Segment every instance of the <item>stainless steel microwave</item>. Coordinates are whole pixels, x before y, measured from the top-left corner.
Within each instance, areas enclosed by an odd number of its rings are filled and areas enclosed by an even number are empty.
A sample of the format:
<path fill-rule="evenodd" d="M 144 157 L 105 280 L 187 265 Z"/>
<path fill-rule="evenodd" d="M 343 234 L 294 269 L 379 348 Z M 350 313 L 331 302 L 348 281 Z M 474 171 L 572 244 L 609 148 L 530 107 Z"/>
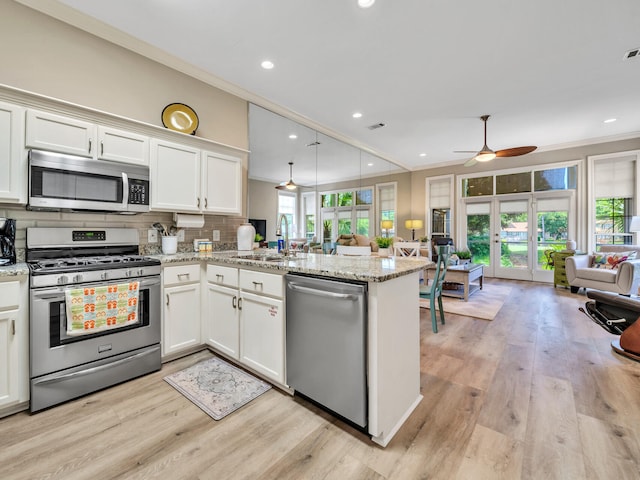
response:
<path fill-rule="evenodd" d="M 27 207 L 32 210 L 51 210 L 66 211 L 85 210 L 119 213 L 139 213 L 149 211 L 149 167 L 133 165 L 37 150 L 29 150 L 29 199 Z"/>

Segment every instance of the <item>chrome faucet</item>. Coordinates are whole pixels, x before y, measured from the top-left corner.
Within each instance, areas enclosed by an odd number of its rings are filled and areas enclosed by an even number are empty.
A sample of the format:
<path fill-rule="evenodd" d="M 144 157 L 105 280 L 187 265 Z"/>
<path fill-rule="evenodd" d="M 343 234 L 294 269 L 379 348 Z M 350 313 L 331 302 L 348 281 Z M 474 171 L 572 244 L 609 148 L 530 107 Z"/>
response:
<path fill-rule="evenodd" d="M 282 221 L 284 218 L 285 233 L 284 238 L 284 242 L 283 255 L 288 257 L 289 253 L 289 229 L 288 222 L 287 218 L 285 214 L 280 214 L 277 224 L 276 236 L 282 236 Z"/>

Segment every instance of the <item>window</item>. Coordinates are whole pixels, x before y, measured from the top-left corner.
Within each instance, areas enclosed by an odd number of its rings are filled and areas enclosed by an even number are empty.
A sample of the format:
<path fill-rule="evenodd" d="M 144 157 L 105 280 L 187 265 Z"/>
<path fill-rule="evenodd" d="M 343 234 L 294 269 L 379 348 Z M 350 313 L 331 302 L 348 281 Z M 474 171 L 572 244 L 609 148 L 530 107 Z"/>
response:
<path fill-rule="evenodd" d="M 599 245 L 608 244 L 633 244 L 633 236 L 628 229 L 635 205 L 635 183 L 636 155 L 621 155 L 613 157 L 606 157 L 595 161 L 593 170 L 594 188 L 594 237 L 596 249 Z"/>
<path fill-rule="evenodd" d="M 303 211 L 304 235 L 307 240 L 311 240 L 316 234 L 316 196 L 314 192 L 302 193 Z"/>
<path fill-rule="evenodd" d="M 371 210 L 373 194 L 372 187 L 358 190 L 344 190 L 333 192 L 320 193 L 323 229 L 322 238 L 324 242 L 333 242 L 339 235 L 355 233 L 371 237 L 374 233 L 371 229 Z"/>
<path fill-rule="evenodd" d="M 378 184 L 376 187 L 377 191 L 378 205 L 377 216 L 381 234 L 391 238 L 395 236 L 396 228 L 396 223 L 395 219 L 396 215 L 396 191 L 397 185 L 394 181 L 393 183 Z M 392 223 L 392 227 L 383 231 L 382 232 L 381 222 L 389 219 Z"/>
<path fill-rule="evenodd" d="M 447 175 L 448 176 L 427 178 L 426 182 L 427 202 L 427 210 L 429 213 L 427 233 L 431 235 L 431 238 L 451 237 L 452 232 L 451 227 L 451 215 L 453 203 L 453 176 Z"/>
<path fill-rule="evenodd" d="M 289 238 L 296 238 L 297 236 L 296 207 L 296 193 L 278 192 L 278 213 L 276 221 L 276 228 L 280 228 L 277 222 L 281 215 L 285 215 L 288 225 Z M 284 235 L 284 226 L 283 226 L 282 234 Z"/>

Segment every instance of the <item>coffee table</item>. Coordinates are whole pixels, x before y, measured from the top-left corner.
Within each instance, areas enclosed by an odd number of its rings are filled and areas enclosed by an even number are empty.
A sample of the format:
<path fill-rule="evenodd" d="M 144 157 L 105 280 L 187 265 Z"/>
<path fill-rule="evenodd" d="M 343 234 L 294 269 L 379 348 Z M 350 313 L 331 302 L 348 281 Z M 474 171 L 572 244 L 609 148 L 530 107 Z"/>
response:
<path fill-rule="evenodd" d="M 451 297 L 462 298 L 466 301 L 468 301 L 469 296 L 477 291 L 482 289 L 483 285 L 483 264 L 469 264 L 449 266 L 445 276 L 445 282 L 453 282 L 462 284 L 460 288 L 453 290 L 448 290 L 442 289 L 442 295 Z"/>

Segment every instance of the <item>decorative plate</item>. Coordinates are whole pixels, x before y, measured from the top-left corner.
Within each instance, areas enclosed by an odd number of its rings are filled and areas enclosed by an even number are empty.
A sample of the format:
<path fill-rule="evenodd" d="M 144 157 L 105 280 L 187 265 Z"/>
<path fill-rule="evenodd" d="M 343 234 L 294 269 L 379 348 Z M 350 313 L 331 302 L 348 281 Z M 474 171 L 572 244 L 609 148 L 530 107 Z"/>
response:
<path fill-rule="evenodd" d="M 194 135 L 199 125 L 199 120 L 195 111 L 185 104 L 179 103 L 172 103 L 165 107 L 162 112 L 162 122 L 165 127 L 169 129 L 183 133 Z"/>

